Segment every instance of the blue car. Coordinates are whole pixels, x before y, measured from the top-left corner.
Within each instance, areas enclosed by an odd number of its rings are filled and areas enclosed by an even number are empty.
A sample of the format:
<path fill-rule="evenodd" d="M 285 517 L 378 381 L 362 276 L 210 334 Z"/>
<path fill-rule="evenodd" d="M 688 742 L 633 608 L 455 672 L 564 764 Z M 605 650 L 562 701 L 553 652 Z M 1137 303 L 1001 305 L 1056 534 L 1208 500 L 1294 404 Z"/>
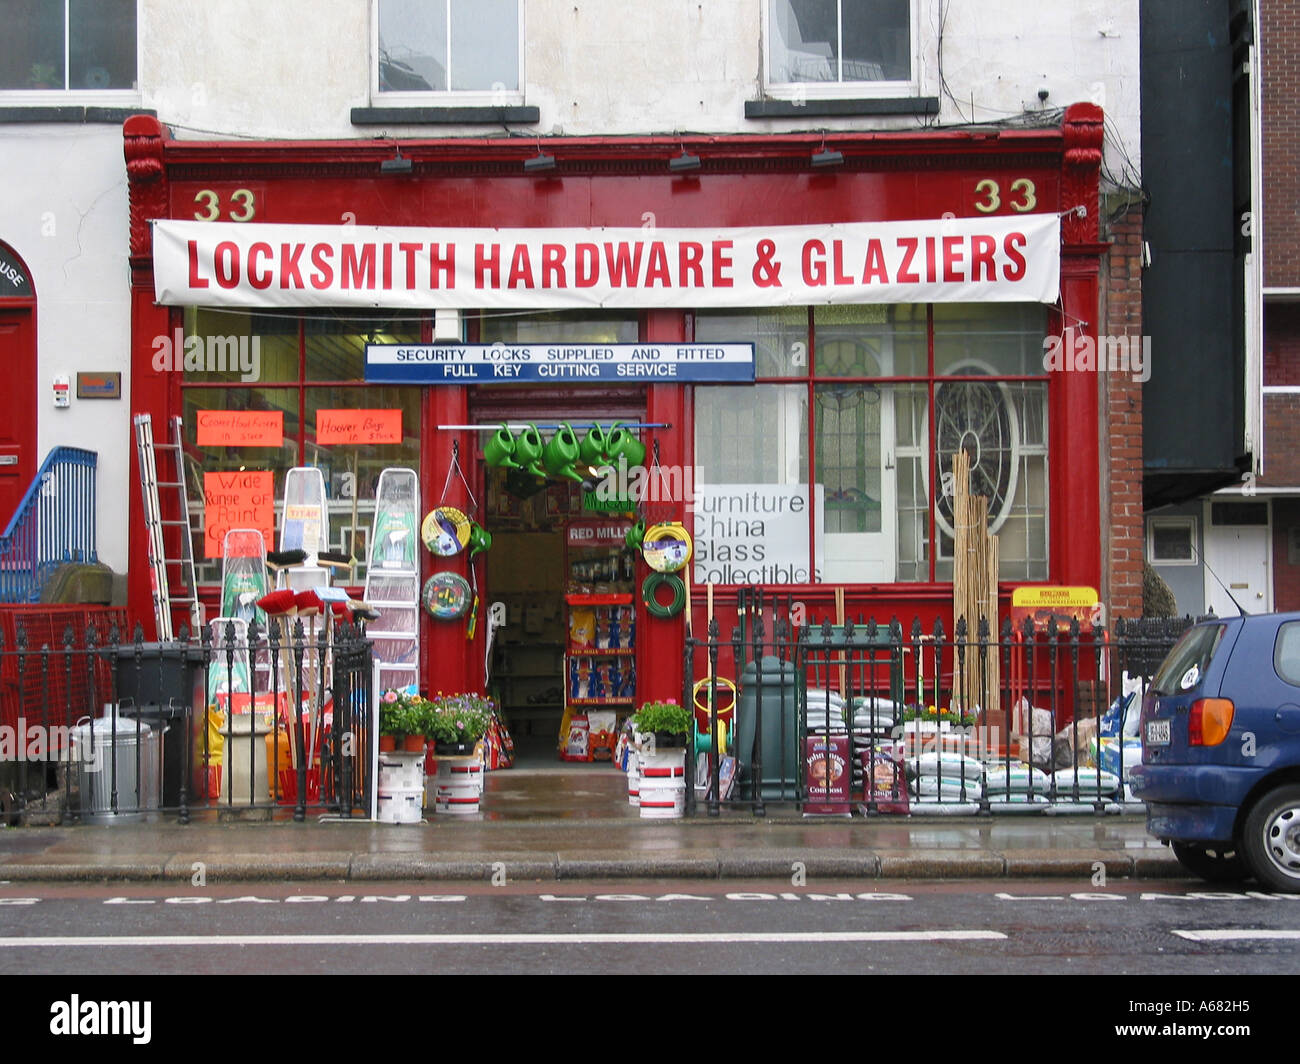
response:
<path fill-rule="evenodd" d="M 1145 695 L 1141 712 L 1142 764 L 1132 770 L 1132 792 L 1148 806 L 1148 831 L 1170 845 L 1183 867 L 1203 878 L 1222 882 L 1252 876 L 1274 891 L 1300 893 L 1300 612 L 1207 619 L 1188 629 L 1166 657 Z"/>

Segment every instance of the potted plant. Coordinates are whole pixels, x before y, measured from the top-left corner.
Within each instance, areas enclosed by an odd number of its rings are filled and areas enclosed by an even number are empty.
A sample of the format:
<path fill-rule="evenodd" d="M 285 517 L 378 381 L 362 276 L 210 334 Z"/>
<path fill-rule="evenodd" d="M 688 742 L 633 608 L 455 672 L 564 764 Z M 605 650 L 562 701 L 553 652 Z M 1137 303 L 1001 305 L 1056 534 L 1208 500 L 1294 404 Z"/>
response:
<path fill-rule="evenodd" d="M 643 704 L 633 718 L 633 725 L 637 732 L 653 735 L 656 748 L 662 749 L 685 748 L 687 744 L 692 722 L 690 713 L 682 706 L 673 701 L 663 702 L 648 702 Z"/>
<path fill-rule="evenodd" d="M 426 740 L 427 702 L 418 696 L 391 690 L 382 695 L 380 706 L 380 751 L 394 751 L 399 748 L 407 752 L 420 752 L 425 748 Z"/>
<path fill-rule="evenodd" d="M 467 693 L 447 695 L 440 694 L 429 702 L 426 721 L 429 737 L 435 742 L 435 754 L 443 756 L 469 756 L 485 732 L 495 709 L 492 700 L 480 695 Z"/>

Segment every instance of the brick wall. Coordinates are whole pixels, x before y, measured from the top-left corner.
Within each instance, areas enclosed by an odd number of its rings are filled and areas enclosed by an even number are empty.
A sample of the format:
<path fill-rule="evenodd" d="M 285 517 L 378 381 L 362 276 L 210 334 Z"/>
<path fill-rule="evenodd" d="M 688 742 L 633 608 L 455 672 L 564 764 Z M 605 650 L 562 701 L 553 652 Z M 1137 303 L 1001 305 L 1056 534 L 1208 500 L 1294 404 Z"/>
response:
<path fill-rule="evenodd" d="M 1142 610 L 1142 563 L 1144 548 L 1144 526 L 1142 496 L 1142 383 L 1134 382 L 1128 373 L 1102 374 L 1103 429 L 1102 466 L 1103 513 L 1108 532 L 1103 563 L 1103 598 L 1108 604 L 1110 617 L 1139 617 Z M 1103 330 L 1106 335 L 1138 337 L 1142 334 L 1140 256 L 1142 237 L 1142 213 L 1136 206 L 1110 227 L 1111 248 L 1105 266 L 1102 286 Z"/>
<path fill-rule="evenodd" d="M 1265 473 L 1257 482 L 1262 487 L 1287 487 L 1300 485 L 1300 394 L 1266 394 L 1264 398 Z"/>
<path fill-rule="evenodd" d="M 1295 105 L 1300 92 L 1300 7 L 1295 0 L 1261 0 L 1262 102 L 1265 286 L 1288 287 L 1300 285 L 1300 109 Z"/>

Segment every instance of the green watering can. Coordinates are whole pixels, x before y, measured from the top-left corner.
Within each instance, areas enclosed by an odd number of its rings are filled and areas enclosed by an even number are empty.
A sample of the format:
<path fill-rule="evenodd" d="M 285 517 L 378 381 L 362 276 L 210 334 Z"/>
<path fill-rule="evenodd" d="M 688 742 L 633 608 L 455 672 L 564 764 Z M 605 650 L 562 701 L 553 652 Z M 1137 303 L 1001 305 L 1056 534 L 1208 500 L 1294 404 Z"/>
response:
<path fill-rule="evenodd" d="M 636 437 L 616 423 L 612 426 L 607 438 L 607 456 L 610 463 L 617 465 L 620 458 L 624 460 L 628 469 L 643 464 L 647 453 L 646 446 Z"/>
<path fill-rule="evenodd" d="M 583 464 L 591 470 L 597 470 L 607 464 L 608 437 L 599 424 L 593 424 L 588 431 L 581 444 L 580 456 Z"/>
<path fill-rule="evenodd" d="M 578 481 L 583 479 L 582 474 L 575 469 L 581 450 L 580 444 L 572 427 L 567 423 L 563 423 L 546 446 L 543 455 L 543 464 L 549 473 L 556 476 L 563 476 Z"/>
<path fill-rule="evenodd" d="M 514 437 L 507 426 L 503 424 L 489 439 L 484 447 L 484 458 L 489 467 L 510 469 L 519 468 L 519 463 L 515 460 L 516 450 L 516 442 Z"/>
<path fill-rule="evenodd" d="M 546 474 L 541 464 L 544 448 L 544 444 L 540 433 L 535 424 L 529 424 L 516 439 L 514 457 L 519 466 L 536 476 L 544 479 Z"/>

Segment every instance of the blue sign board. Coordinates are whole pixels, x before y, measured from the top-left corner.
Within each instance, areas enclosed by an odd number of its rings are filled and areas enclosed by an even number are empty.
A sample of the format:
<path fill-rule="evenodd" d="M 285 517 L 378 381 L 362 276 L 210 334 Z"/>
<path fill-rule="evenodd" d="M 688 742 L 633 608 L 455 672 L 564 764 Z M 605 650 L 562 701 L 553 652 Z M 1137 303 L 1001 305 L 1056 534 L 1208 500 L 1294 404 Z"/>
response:
<path fill-rule="evenodd" d="M 753 343 L 719 343 L 497 344 L 367 344 L 365 354 L 365 380 L 372 383 L 431 385 L 507 383 L 571 384 L 753 382 L 755 378 L 754 347 Z"/>

